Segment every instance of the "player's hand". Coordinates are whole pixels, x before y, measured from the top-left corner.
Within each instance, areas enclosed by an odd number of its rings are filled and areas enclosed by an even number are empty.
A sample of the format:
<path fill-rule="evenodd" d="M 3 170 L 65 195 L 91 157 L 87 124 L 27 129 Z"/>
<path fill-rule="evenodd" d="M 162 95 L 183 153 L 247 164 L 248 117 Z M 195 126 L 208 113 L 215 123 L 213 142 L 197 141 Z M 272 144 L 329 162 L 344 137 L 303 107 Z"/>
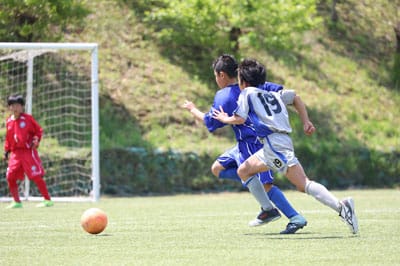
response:
<path fill-rule="evenodd" d="M 316 130 L 314 126 L 311 121 L 308 121 L 304 123 L 303 127 L 305 134 L 309 136 L 313 134 L 315 131 Z"/>
<path fill-rule="evenodd" d="M 3 155 L 2 159 L 5 161 L 7 161 L 9 156 L 9 152 L 7 151 L 3 153 Z"/>
<path fill-rule="evenodd" d="M 193 102 L 186 100 L 185 101 L 182 105 L 182 108 L 184 108 L 190 111 L 192 111 L 192 109 L 196 108 L 195 104 Z"/>
<path fill-rule="evenodd" d="M 220 106 L 220 110 L 214 109 L 213 112 L 213 118 L 218 120 L 224 123 L 225 123 L 225 119 L 229 117 L 227 113 L 225 113 L 222 107 L 223 106 Z"/>
<path fill-rule="evenodd" d="M 32 141 L 32 146 L 31 144 L 32 149 L 37 149 L 39 146 L 39 138 L 38 137 L 34 137 Z"/>

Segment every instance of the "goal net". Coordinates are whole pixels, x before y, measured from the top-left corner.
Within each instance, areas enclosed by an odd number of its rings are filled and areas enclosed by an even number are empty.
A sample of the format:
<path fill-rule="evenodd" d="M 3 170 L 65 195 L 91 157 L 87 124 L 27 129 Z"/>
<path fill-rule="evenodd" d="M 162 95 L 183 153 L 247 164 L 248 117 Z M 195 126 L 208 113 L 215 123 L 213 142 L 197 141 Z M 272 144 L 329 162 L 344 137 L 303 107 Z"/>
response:
<path fill-rule="evenodd" d="M 8 96 L 15 93 L 23 94 L 26 102 L 25 112 L 32 114 L 42 127 L 44 134 L 38 150 L 46 173 L 44 177 L 53 200 L 64 200 L 68 201 L 81 200 L 88 200 L 97 201 L 100 195 L 99 162 L 98 96 L 98 51 L 97 44 L 91 43 L 0 43 L 0 108 L 3 114 L 0 129 L 0 139 L 3 147 L 6 132 L 5 121 L 9 114 L 7 103 Z M 28 200 L 42 199 L 36 185 L 26 178 L 19 184 L 20 198 Z M 0 200 L 11 200 L 6 179 L 7 163 L 3 160 L 0 164 Z"/>

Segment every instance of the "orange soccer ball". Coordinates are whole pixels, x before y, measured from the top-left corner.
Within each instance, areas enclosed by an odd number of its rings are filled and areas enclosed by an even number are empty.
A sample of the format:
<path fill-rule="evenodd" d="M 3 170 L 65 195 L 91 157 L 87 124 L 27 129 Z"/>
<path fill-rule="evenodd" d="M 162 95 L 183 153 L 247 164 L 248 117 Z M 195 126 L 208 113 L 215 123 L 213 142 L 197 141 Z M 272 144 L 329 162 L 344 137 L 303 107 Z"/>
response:
<path fill-rule="evenodd" d="M 83 229 L 87 232 L 91 234 L 98 234 L 102 232 L 106 227 L 108 222 L 108 219 L 106 213 L 100 209 L 96 208 L 90 208 L 83 213 L 81 217 L 81 225 Z"/>

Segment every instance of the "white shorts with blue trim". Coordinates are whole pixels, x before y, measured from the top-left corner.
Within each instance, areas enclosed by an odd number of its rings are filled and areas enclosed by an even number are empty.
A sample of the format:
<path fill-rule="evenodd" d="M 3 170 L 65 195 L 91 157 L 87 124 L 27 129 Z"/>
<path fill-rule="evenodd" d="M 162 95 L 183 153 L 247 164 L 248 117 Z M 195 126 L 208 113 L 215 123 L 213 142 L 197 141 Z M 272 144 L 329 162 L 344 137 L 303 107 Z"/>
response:
<path fill-rule="evenodd" d="M 284 174 L 287 172 L 287 168 L 292 166 L 298 164 L 299 162 L 295 155 L 292 141 L 288 134 L 284 133 L 273 133 L 265 138 L 259 139 L 264 145 L 262 149 L 255 153 L 256 157 L 262 161 L 267 167 L 275 171 L 280 172 Z"/>

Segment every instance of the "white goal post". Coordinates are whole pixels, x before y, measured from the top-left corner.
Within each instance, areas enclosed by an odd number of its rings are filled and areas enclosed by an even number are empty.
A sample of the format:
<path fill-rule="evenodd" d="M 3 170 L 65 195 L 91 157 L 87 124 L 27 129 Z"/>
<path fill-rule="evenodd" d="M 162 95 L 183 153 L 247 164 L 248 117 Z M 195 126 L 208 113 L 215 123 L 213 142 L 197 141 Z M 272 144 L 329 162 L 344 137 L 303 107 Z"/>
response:
<path fill-rule="evenodd" d="M 6 130 L 5 121 L 9 113 L 7 105 L 7 96 L 16 93 L 22 94 L 26 98 L 25 111 L 33 115 L 42 127 L 44 134 L 38 151 L 41 157 L 46 173 L 44 177 L 53 200 L 58 201 L 98 201 L 100 197 L 99 148 L 99 114 L 98 45 L 94 43 L 0 43 L 0 109 L 3 114 L 0 129 L 0 137 L 2 149 Z M 20 197 L 26 200 L 42 199 L 35 185 L 31 185 L 26 177 L 19 185 Z M 5 175 L 7 166 L 6 162 L 1 162 L 0 176 L 0 200 L 11 200 Z"/>

